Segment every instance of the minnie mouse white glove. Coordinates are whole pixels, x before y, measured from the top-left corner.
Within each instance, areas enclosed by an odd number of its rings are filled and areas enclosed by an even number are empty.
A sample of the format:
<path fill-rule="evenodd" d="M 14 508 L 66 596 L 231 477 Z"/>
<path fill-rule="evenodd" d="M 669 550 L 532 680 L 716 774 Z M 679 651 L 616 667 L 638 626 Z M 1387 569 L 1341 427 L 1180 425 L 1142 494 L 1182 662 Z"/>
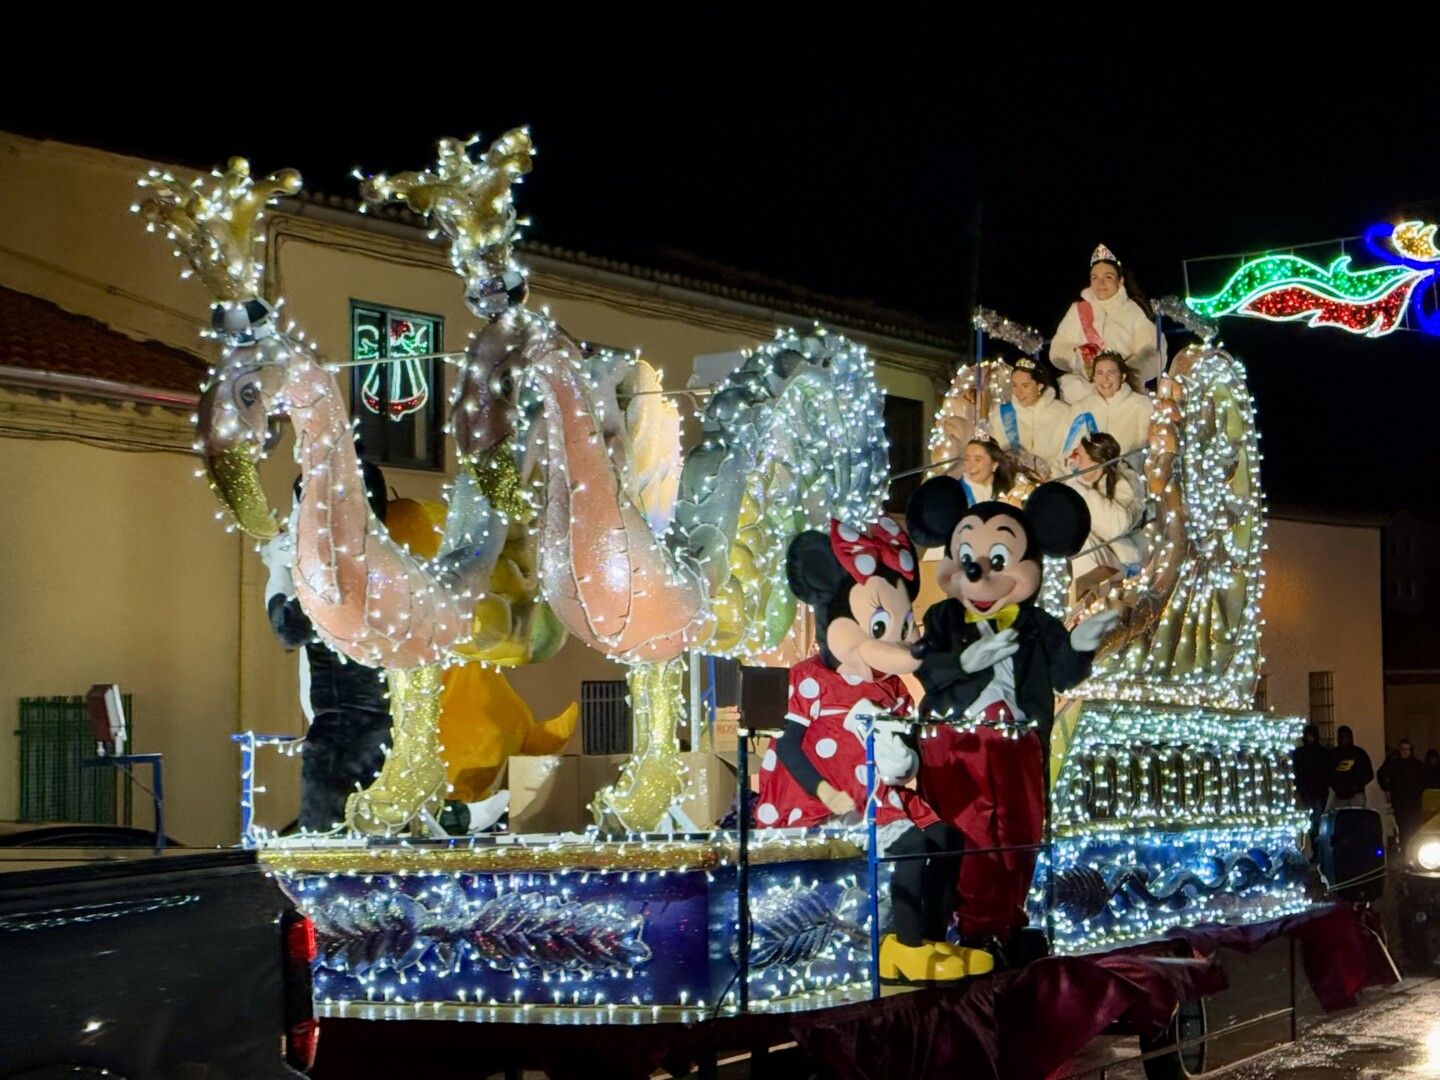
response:
<path fill-rule="evenodd" d="M 874 751 L 876 774 L 880 781 L 892 786 L 903 786 L 918 773 L 920 762 L 918 752 L 904 740 L 899 730 L 881 721 L 877 726 L 874 743 Z"/>

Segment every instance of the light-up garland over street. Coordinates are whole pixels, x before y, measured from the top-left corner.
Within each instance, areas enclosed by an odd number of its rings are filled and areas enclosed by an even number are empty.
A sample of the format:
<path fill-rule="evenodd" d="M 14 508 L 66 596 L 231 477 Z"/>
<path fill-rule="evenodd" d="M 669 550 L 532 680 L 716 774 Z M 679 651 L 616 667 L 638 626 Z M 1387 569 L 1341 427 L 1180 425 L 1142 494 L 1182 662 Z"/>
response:
<path fill-rule="evenodd" d="M 1440 311 L 1428 313 L 1416 298 L 1435 289 L 1440 266 L 1440 253 L 1435 244 L 1436 225 L 1409 220 L 1398 225 L 1380 224 L 1365 233 L 1366 247 L 1389 265 L 1362 271 L 1350 270 L 1351 256 L 1341 254 L 1326 269 L 1298 256 L 1287 254 L 1266 255 L 1243 264 L 1214 296 L 1188 298 L 1189 306 L 1206 316 L 1244 315 L 1279 321 L 1305 320 L 1308 327 L 1334 327 L 1370 337 L 1381 337 L 1398 329 L 1409 312 L 1422 330 L 1440 335 Z"/>

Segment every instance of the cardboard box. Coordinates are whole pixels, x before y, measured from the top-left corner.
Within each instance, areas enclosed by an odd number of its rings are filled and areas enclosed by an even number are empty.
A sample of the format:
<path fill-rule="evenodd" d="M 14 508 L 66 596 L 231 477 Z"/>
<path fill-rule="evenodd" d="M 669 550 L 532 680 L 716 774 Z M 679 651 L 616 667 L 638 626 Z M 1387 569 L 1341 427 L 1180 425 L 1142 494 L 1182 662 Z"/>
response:
<path fill-rule="evenodd" d="M 734 797 L 736 771 L 713 752 L 681 753 L 680 760 L 687 770 L 690 794 L 682 805 L 683 812 L 700 828 L 708 829 L 728 813 Z M 588 807 L 597 792 L 606 786 L 615 783 L 629 755 L 589 755 L 578 758 L 577 804 L 581 827 L 591 824 L 593 819 Z"/>
<path fill-rule="evenodd" d="M 578 806 L 585 825 L 593 824 L 593 816 L 588 807 L 598 791 L 618 780 L 621 768 L 631 755 L 624 754 L 606 755 L 581 755 L 578 760 L 579 768 Z"/>
<path fill-rule="evenodd" d="M 574 831 L 583 827 L 589 821 L 579 797 L 579 758 L 566 755 L 514 756 L 509 759 L 506 766 L 507 774 L 502 780 L 510 789 L 509 828 L 510 833 L 532 833 Z"/>
<path fill-rule="evenodd" d="M 716 752 L 726 752 L 733 753 L 737 750 L 738 736 L 738 712 L 733 709 L 717 710 L 717 715 L 713 726 L 710 749 Z"/>
<path fill-rule="evenodd" d="M 681 757 L 688 770 L 690 783 L 690 796 L 682 805 L 683 812 L 701 829 L 709 829 L 727 815 L 734 801 L 735 789 L 735 771 L 714 753 L 684 753 Z"/>

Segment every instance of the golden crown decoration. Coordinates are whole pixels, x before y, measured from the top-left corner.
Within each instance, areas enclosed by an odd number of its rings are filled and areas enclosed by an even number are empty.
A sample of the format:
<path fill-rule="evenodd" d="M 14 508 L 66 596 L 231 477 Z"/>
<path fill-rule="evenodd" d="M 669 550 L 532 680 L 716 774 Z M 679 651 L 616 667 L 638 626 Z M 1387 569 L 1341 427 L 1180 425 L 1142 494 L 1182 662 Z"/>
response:
<path fill-rule="evenodd" d="M 147 220 L 149 232 L 161 227 L 175 246 L 174 254 L 189 261 L 193 270 L 182 271 L 182 278 L 197 274 L 218 303 L 240 303 L 259 298 L 263 268 L 263 239 L 260 228 L 264 209 L 282 196 L 294 196 L 303 186 L 299 172 L 289 168 L 256 180 L 251 176 L 249 162 L 242 157 L 231 158 L 223 172 L 217 169 L 187 185 L 167 172 L 152 168 L 137 182 L 147 197 L 130 208 Z"/>
<path fill-rule="evenodd" d="M 469 281 L 494 275 L 497 268 L 513 269 L 510 250 L 521 222 L 515 214 L 512 189 L 530 170 L 535 151 L 527 128 L 516 128 L 499 137 L 477 161 L 469 154 L 478 137 L 467 141 L 445 137 L 438 142 L 436 164 L 430 169 L 393 175 L 378 174 L 363 181 L 361 192 L 366 204 L 376 206 L 396 201 L 427 217 L 450 239 L 452 264 Z"/>

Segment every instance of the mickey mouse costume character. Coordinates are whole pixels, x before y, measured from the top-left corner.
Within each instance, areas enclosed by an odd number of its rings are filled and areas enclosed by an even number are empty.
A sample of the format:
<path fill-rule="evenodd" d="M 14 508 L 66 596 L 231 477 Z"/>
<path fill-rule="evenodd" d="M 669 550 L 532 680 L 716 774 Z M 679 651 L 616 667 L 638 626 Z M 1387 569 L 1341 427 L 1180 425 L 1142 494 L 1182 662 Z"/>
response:
<path fill-rule="evenodd" d="M 784 733 L 771 743 L 762 761 L 755 816 L 758 827 L 805 827 L 827 823 L 857 823 L 863 817 L 868 781 L 865 747 L 869 726 L 875 724 L 876 814 L 878 844 L 888 855 L 918 855 L 959 850 L 960 837 L 909 784 L 921 766 L 915 745 L 900 732 L 909 728 L 874 716 L 909 717 L 914 705 L 899 675 L 915 671 L 919 663 L 910 650 L 915 636 L 912 604 L 919 587 L 916 553 L 900 525 L 884 516 L 866 532 L 832 521 L 827 534 L 810 530 L 794 538 L 787 552 L 787 574 L 792 593 L 813 607 L 819 653 L 790 669 L 790 707 Z M 954 903 L 954 859 L 909 858 L 896 862 L 890 889 L 894 931 L 881 940 L 880 975 L 887 982 L 923 983 L 946 982 L 991 970 L 989 954 L 948 944 L 945 938 Z"/>
<path fill-rule="evenodd" d="M 920 790 L 939 815 L 962 833 L 966 848 L 1031 847 L 1027 850 L 968 855 L 960 860 L 958 926 L 962 940 L 990 937 L 1006 943 L 1027 925 L 1024 906 L 1044 825 L 1043 771 L 1054 714 L 1054 696 L 1087 678 L 1097 647 L 1119 618 L 1114 612 L 1100 612 L 1068 631 L 1060 621 L 1037 606 L 1044 555 L 1070 556 L 1079 551 L 1090 529 L 1088 509 L 1077 493 L 1060 483 L 1043 484 L 1032 493 L 1023 509 L 996 500 L 968 506 L 962 486 L 950 477 L 938 477 L 923 483 L 910 503 L 906 522 L 919 545 L 946 547 L 936 577 L 947 598 L 925 612 L 923 636 L 913 649 L 921 659 L 917 675 L 926 691 L 920 710 L 923 720 L 943 720 L 924 741 Z"/>

